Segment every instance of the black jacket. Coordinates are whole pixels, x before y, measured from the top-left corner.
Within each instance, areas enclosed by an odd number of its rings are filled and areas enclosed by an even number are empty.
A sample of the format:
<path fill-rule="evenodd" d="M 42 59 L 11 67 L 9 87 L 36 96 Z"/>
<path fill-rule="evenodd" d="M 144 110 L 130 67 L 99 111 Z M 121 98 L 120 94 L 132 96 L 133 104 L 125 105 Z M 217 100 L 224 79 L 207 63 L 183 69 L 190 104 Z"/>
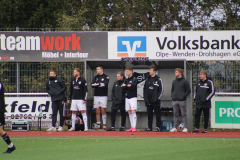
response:
<path fill-rule="evenodd" d="M 172 101 L 186 101 L 186 97 L 191 93 L 191 90 L 189 82 L 183 77 L 185 76 L 180 77 L 182 78 L 177 78 L 172 82 L 171 95 Z"/>
<path fill-rule="evenodd" d="M 5 106 L 5 102 L 4 91 L 4 87 L 2 83 L 0 81 L 0 112 L 6 112 Z"/>
<path fill-rule="evenodd" d="M 195 100 L 196 104 L 196 108 L 211 108 L 211 99 L 214 95 L 215 94 L 213 82 L 207 78 L 205 81 L 203 81 L 201 80 L 197 82 L 196 88 L 194 93 L 194 97 L 193 99 Z"/>
<path fill-rule="evenodd" d="M 148 105 L 154 104 L 158 102 L 159 101 L 160 101 L 161 96 L 163 93 L 163 84 L 161 79 L 157 75 L 154 77 L 153 90 L 153 95 L 152 95 L 150 100 L 149 98 L 149 92 L 150 80 L 151 76 L 148 76 L 148 77 L 145 82 L 143 90 L 144 96 L 145 105 L 147 106 Z"/>
<path fill-rule="evenodd" d="M 101 75 L 97 75 L 93 78 L 92 83 L 92 88 L 95 88 L 94 95 L 95 96 L 107 96 L 108 94 L 108 90 L 109 76 L 105 75 L 107 74 L 103 74 Z M 104 85 L 101 85 L 101 83 L 104 83 Z"/>
<path fill-rule="evenodd" d="M 46 92 L 50 94 L 51 98 L 52 101 L 56 101 L 60 100 L 62 101 L 66 101 L 66 98 L 64 92 L 65 92 L 67 88 L 64 81 L 62 79 L 55 77 L 50 77 L 46 82 Z"/>
<path fill-rule="evenodd" d="M 129 99 L 135 97 L 137 97 L 137 80 L 133 75 L 132 77 L 125 79 L 124 84 L 125 84 L 127 85 L 121 88 L 125 91 L 125 97 Z M 131 86 L 129 87 L 126 86 L 129 84 L 131 84 Z"/>
<path fill-rule="evenodd" d="M 118 80 L 114 82 L 112 90 L 111 98 L 112 100 L 112 108 L 119 109 L 124 109 L 125 107 L 124 108 L 125 100 L 125 93 L 122 89 L 122 85 L 125 79 L 125 78 L 122 80 L 118 81 Z"/>
<path fill-rule="evenodd" d="M 70 90 L 68 98 L 68 100 L 74 99 L 75 100 L 85 100 L 86 102 L 87 98 L 87 93 L 88 93 L 86 80 L 83 78 L 81 77 L 80 76 L 76 82 L 76 78 L 73 78 L 71 81 L 70 86 Z"/>

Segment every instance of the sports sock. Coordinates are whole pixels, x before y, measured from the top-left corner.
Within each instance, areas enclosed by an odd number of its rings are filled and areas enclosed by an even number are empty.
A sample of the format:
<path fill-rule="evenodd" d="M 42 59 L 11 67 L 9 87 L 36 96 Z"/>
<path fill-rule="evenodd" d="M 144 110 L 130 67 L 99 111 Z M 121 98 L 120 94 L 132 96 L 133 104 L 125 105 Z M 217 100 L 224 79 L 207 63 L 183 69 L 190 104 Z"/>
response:
<path fill-rule="evenodd" d="M 102 114 L 103 125 L 107 125 L 106 124 L 107 115 L 106 114 Z"/>
<path fill-rule="evenodd" d="M 136 128 L 136 124 L 137 120 L 136 111 L 132 111 L 132 127 Z"/>
<path fill-rule="evenodd" d="M 72 127 L 75 128 L 76 116 L 76 114 L 72 114 Z"/>
<path fill-rule="evenodd" d="M 13 144 L 10 139 L 7 133 L 2 136 L 3 140 L 7 143 L 9 148 L 12 148 L 13 146 Z"/>
<path fill-rule="evenodd" d="M 85 128 L 89 128 L 86 126 L 88 126 L 87 121 L 87 114 L 86 113 L 82 113 L 82 115 L 84 123 Z"/>
<path fill-rule="evenodd" d="M 96 122 L 99 127 L 101 123 L 102 122 Z"/>
<path fill-rule="evenodd" d="M 129 118 L 131 127 L 132 127 L 132 112 L 127 113 L 129 114 Z"/>

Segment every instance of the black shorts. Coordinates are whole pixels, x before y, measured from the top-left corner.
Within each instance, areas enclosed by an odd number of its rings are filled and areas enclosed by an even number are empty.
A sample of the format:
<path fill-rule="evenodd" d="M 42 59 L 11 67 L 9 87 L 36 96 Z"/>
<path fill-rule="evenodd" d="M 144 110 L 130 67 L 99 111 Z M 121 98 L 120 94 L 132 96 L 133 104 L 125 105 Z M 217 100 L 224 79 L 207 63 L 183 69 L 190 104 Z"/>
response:
<path fill-rule="evenodd" d="M 5 125 L 5 121 L 4 112 L 0 112 L 0 126 L 4 126 Z"/>

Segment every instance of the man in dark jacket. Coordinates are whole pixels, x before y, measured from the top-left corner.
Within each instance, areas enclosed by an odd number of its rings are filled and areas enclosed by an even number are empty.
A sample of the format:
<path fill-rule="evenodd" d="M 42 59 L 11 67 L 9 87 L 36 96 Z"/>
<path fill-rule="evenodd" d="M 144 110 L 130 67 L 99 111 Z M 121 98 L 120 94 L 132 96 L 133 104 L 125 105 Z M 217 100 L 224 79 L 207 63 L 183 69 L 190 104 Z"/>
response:
<path fill-rule="evenodd" d="M 214 86 L 212 81 L 207 78 L 207 71 L 203 70 L 200 73 L 200 81 L 197 82 L 196 88 L 194 94 L 194 99 L 196 103 L 195 114 L 195 128 L 193 132 L 199 133 L 199 132 L 200 117 L 203 110 L 204 115 L 204 128 L 202 132 L 203 133 L 207 133 L 208 124 L 209 118 L 209 111 L 211 107 L 211 99 L 214 95 L 215 94 L 214 90 Z"/>
<path fill-rule="evenodd" d="M 173 114 L 174 126 L 170 131 L 171 132 L 177 132 L 178 123 L 179 109 L 181 110 L 182 117 L 183 119 L 184 127 L 182 131 L 183 132 L 188 132 L 187 126 L 188 124 L 187 115 L 187 111 L 186 100 L 187 96 L 191 93 L 191 90 L 189 82 L 184 78 L 183 74 L 183 70 L 181 68 L 177 68 L 175 69 L 175 73 L 176 79 L 173 81 L 172 86 L 171 93 L 173 110 Z"/>
<path fill-rule="evenodd" d="M 111 97 L 112 99 L 111 117 L 111 128 L 110 128 L 106 131 L 115 131 L 115 117 L 118 110 L 120 110 L 121 116 L 121 126 L 119 131 L 124 131 L 125 122 L 126 122 L 125 104 L 125 94 L 123 90 L 122 92 L 122 85 L 125 79 L 123 72 L 121 72 L 121 71 L 117 73 L 117 81 L 115 81 L 113 85 Z"/>
<path fill-rule="evenodd" d="M 56 77 L 56 71 L 52 70 L 51 69 L 49 76 L 50 76 L 48 80 L 46 82 L 46 92 L 50 94 L 52 102 L 52 126 L 46 131 L 56 131 L 56 127 L 57 115 L 59 109 L 60 119 L 60 124 L 58 130 L 59 131 L 63 131 L 63 127 L 64 119 L 63 115 L 66 98 L 64 93 L 66 90 L 65 82 L 61 79 Z"/>
<path fill-rule="evenodd" d="M 16 149 L 12 142 L 11 141 L 8 135 L 4 130 L 3 127 L 5 124 L 5 118 L 4 113 L 6 112 L 5 107 L 4 89 L 3 85 L 0 81 L 0 134 L 5 142 L 7 143 L 8 147 L 7 151 L 3 153 L 10 153 Z"/>
<path fill-rule="evenodd" d="M 153 66 L 149 68 L 149 75 L 145 82 L 143 90 L 144 96 L 145 106 L 146 104 L 148 115 L 148 128 L 145 129 L 145 131 L 152 131 L 153 114 L 153 110 L 154 110 L 156 117 L 156 131 L 160 131 L 161 118 L 160 101 L 161 96 L 163 93 L 163 87 L 162 80 L 156 75 L 157 67 Z"/>

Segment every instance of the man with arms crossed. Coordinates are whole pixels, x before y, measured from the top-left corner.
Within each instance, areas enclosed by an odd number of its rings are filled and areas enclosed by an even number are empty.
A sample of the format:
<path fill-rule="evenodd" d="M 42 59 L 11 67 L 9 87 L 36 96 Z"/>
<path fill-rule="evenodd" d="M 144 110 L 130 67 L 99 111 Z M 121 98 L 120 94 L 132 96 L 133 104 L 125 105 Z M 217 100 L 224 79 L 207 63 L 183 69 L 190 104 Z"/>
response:
<path fill-rule="evenodd" d="M 137 80 L 134 76 L 133 78 L 133 69 L 131 67 L 127 67 L 125 70 L 128 77 L 125 81 L 122 86 L 122 88 L 125 92 L 125 107 L 127 112 L 128 110 L 130 123 L 131 124 L 131 128 L 126 131 L 131 131 L 135 132 L 136 131 L 137 115 L 136 117 L 137 103 Z"/>
<path fill-rule="evenodd" d="M 81 111 L 81 112 L 83 119 L 85 128 L 84 131 L 87 131 L 88 129 L 87 117 L 86 110 L 86 105 L 87 95 L 88 93 L 86 80 L 84 78 L 80 77 L 80 72 L 82 71 L 78 68 L 75 68 L 73 73 L 74 77 L 71 81 L 70 88 L 70 90 L 68 100 L 68 102 L 69 104 L 72 99 L 71 109 L 70 109 L 72 112 L 72 127 L 68 130 L 70 131 L 74 131 L 75 129 L 76 115 L 77 111 Z"/>
<path fill-rule="evenodd" d="M 56 77 L 56 71 L 52 70 L 51 69 L 49 76 L 50 76 L 46 83 L 46 91 L 49 95 L 50 94 L 52 102 L 52 127 L 51 127 L 46 131 L 56 131 L 56 127 L 57 115 L 59 109 L 60 119 L 60 124 L 58 130 L 59 131 L 63 131 L 64 116 L 63 115 L 66 98 L 64 94 L 67 88 L 65 85 L 65 82 L 61 79 Z"/>
<path fill-rule="evenodd" d="M 172 99 L 173 113 L 174 127 L 169 131 L 172 132 L 177 132 L 178 122 L 179 113 L 179 109 L 181 110 L 182 118 L 183 118 L 184 128 L 182 131 L 183 132 L 188 132 L 188 128 L 187 127 L 188 123 L 187 116 L 187 109 L 186 100 L 187 96 L 191 93 L 191 90 L 189 82 L 184 78 L 183 74 L 183 70 L 180 68 L 176 68 L 175 70 L 175 74 L 176 78 L 172 83 L 171 95 Z"/>
<path fill-rule="evenodd" d="M 103 125 L 103 129 L 107 130 L 106 123 L 107 118 L 106 111 L 107 106 L 108 90 L 109 76 L 103 73 L 103 67 L 104 66 L 100 65 L 96 67 L 96 69 L 97 75 L 93 78 L 92 83 L 92 88 L 95 88 L 94 95 L 94 108 L 96 108 L 96 113 L 97 127 L 96 125 L 95 129 L 100 129 L 100 123 L 101 125 L 100 118 L 100 109 L 101 107 L 102 117 Z"/>
<path fill-rule="evenodd" d="M 11 141 L 8 135 L 4 130 L 3 127 L 5 124 L 5 120 L 4 113 L 6 112 L 5 107 L 4 89 L 3 84 L 1 82 L 0 80 L 0 134 L 5 142 L 7 143 L 8 147 L 7 151 L 2 153 L 10 153 L 16 149 L 12 142 Z"/>
<path fill-rule="evenodd" d="M 152 131 L 153 114 L 153 110 L 154 110 L 156 117 L 156 131 L 160 131 L 161 119 L 160 100 L 161 96 L 163 93 L 163 87 L 162 80 L 156 75 L 157 67 L 153 66 L 149 68 L 149 75 L 145 82 L 143 90 L 144 96 L 145 106 L 146 104 L 148 115 L 148 128 L 145 129 L 145 131 Z"/>
<path fill-rule="evenodd" d="M 200 117 L 203 110 L 204 116 L 204 128 L 202 132 L 203 133 L 207 133 L 208 124 L 209 120 L 209 111 L 211 107 L 211 99 L 214 95 L 215 94 L 213 82 L 207 78 L 207 72 L 206 70 L 202 70 L 201 72 L 200 70 L 200 79 L 197 83 L 196 88 L 194 94 L 194 99 L 196 103 L 195 114 L 195 128 L 193 132 L 199 133 Z"/>

